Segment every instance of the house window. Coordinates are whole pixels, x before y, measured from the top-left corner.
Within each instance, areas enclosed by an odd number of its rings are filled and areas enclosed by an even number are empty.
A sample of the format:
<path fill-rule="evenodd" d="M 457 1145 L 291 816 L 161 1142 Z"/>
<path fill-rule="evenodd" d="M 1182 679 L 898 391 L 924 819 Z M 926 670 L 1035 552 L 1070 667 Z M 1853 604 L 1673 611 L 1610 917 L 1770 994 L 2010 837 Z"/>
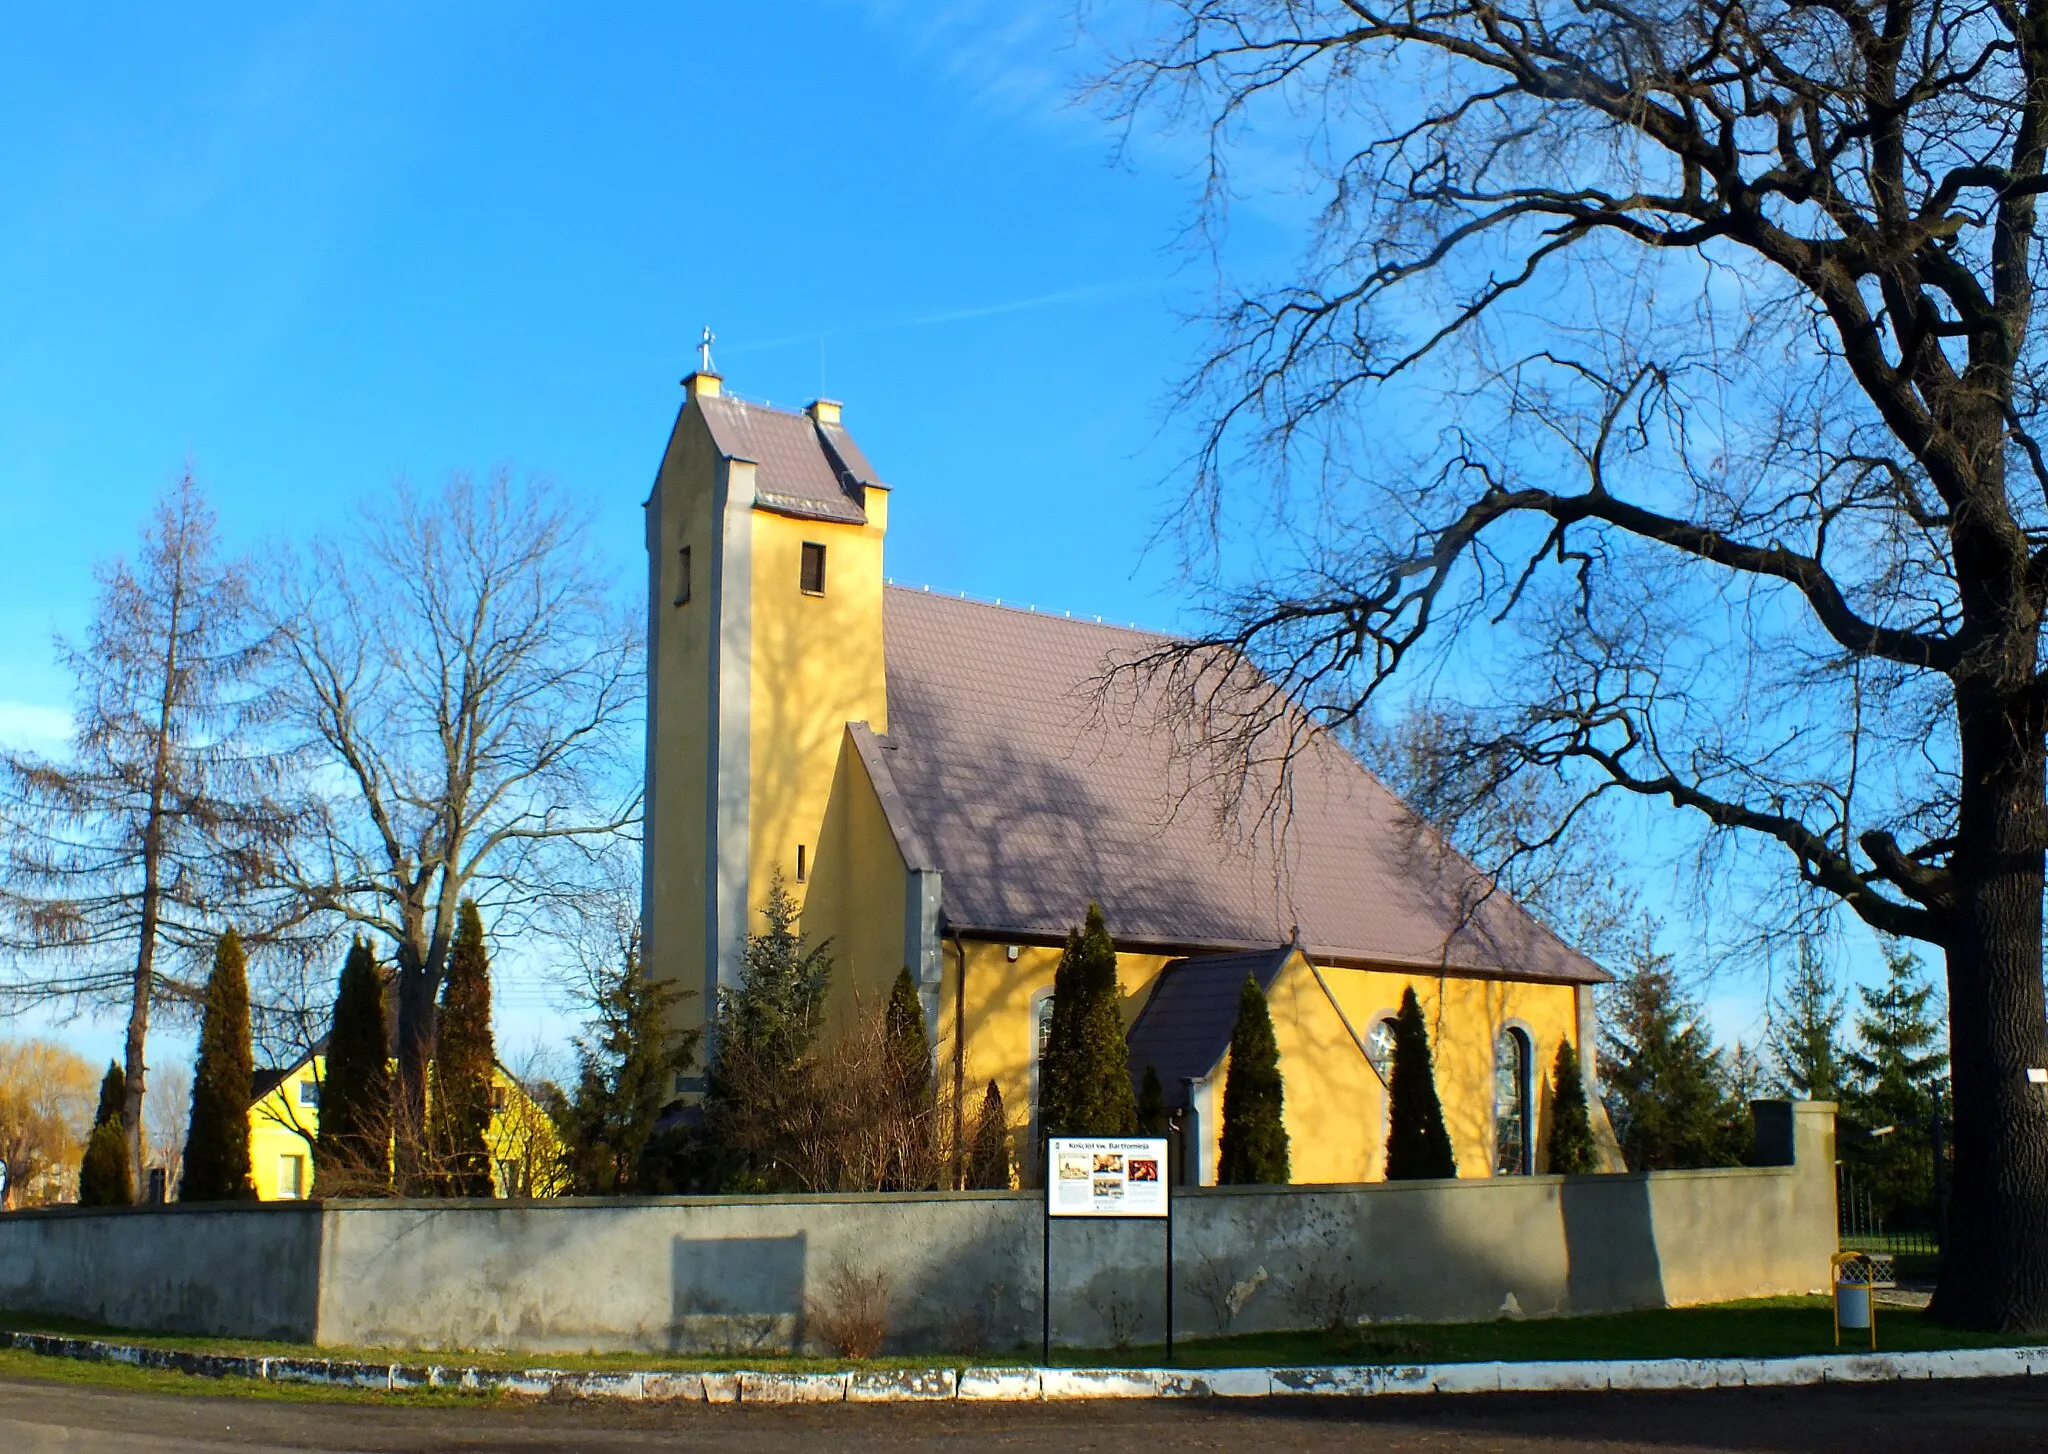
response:
<path fill-rule="evenodd" d="M 490 1102 L 492 1112 L 497 1115 L 505 1110 L 507 1103 L 507 1094 L 505 1086 L 494 1084 L 491 1088 Z"/>
<path fill-rule="evenodd" d="M 1038 1114 L 1040 1098 L 1041 1067 L 1048 1048 L 1053 1014 L 1053 996 L 1049 989 L 1039 993 L 1033 1000 L 1031 1018 L 1033 1038 L 1033 1049 L 1030 1062 L 1031 1074 L 1031 1114 L 1035 1121 Z"/>
<path fill-rule="evenodd" d="M 302 1199 L 305 1194 L 305 1172 L 306 1158 L 301 1155 L 282 1155 L 279 1159 L 278 1195 L 280 1199 Z"/>
<path fill-rule="evenodd" d="M 1370 1026 L 1365 1037 L 1365 1049 L 1368 1060 L 1383 1082 L 1390 1083 L 1395 1040 L 1394 1019 L 1391 1014 L 1382 1014 Z"/>
<path fill-rule="evenodd" d="M 1496 1111 L 1496 1155 L 1494 1171 L 1498 1175 L 1525 1175 L 1533 1172 L 1531 1127 L 1534 1119 L 1531 1045 L 1526 1032 L 1510 1026 L 1502 1031 L 1496 1043 L 1495 1087 Z"/>
<path fill-rule="evenodd" d="M 688 603 L 691 597 L 691 547 L 682 545 L 679 550 L 678 562 L 677 585 L 673 604 L 679 607 Z"/>
<path fill-rule="evenodd" d="M 298 1082 L 297 1093 L 298 1104 L 302 1107 L 317 1108 L 320 1101 L 320 1087 L 316 1081 L 309 1079 Z"/>
<path fill-rule="evenodd" d="M 805 542 L 801 548 L 800 587 L 804 594 L 823 596 L 825 590 L 826 548 L 824 544 Z"/>
<path fill-rule="evenodd" d="M 807 867 L 806 846 L 800 843 L 796 848 L 796 871 L 795 878 L 798 883 L 803 883 L 807 881 Z"/>

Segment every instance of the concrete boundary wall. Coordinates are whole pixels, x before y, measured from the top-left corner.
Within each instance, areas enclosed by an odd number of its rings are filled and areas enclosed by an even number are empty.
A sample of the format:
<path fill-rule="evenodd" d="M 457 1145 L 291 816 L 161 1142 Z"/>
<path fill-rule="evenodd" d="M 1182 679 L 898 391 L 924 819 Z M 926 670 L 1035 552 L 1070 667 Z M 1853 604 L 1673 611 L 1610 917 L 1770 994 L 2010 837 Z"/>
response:
<path fill-rule="evenodd" d="M 886 1277 L 892 1350 L 980 1351 L 1036 1345 L 1040 1330 L 1041 1202 L 1034 1192 L 917 1195 L 468 1202 L 359 1202 L 96 1211 L 57 1209 L 0 1215 L 0 1307 L 138 1329 L 271 1338 L 349 1347 L 703 1353 L 739 1358 L 798 1347 L 855 1278 Z M 1626 1310 L 1812 1290 L 1823 1285 L 1836 1240 L 1831 1105 L 1759 1108 L 1760 1144 L 1789 1164 L 1716 1171 L 1306 1187 L 1190 1190 L 1176 1195 L 1176 1329 L 1181 1337 L 1401 1320 L 1444 1321 Z M 1055 1223 L 1051 1299 L 1055 1340 L 1070 1347 L 1158 1341 L 1163 1333 L 1163 1226 L 1158 1222 Z"/>

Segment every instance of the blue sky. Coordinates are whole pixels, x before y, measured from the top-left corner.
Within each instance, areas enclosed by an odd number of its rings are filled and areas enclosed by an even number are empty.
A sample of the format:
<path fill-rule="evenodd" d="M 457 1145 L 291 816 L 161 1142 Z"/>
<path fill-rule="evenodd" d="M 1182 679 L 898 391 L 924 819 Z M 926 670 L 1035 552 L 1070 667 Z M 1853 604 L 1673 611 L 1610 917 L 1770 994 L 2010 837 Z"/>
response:
<path fill-rule="evenodd" d="M 1187 157 L 1150 141 L 1113 163 L 1114 132 L 1070 96 L 1091 52 L 1075 43 L 1067 0 L 799 3 L 776 7 L 411 4 L 3 6 L 0 18 L 0 738 L 55 748 L 69 695 L 49 642 L 84 625 L 94 561 L 127 549 L 153 495 L 190 461 L 237 549 L 306 536 L 396 480 L 503 466 L 547 476 L 589 506 L 626 582 L 639 564 L 639 510 L 705 324 L 730 390 L 790 406 L 829 393 L 894 491 L 889 562 L 896 580 L 1171 628 L 1187 619 L 1170 549 L 1148 549 L 1188 441 L 1162 403 L 1204 336 L 1180 318 L 1204 303 L 1213 275 L 1177 246 L 1195 194 Z M 1291 254 L 1297 216 L 1284 188 L 1235 211 L 1236 258 L 1257 269 Z M 509 989 L 505 1038 L 560 1037 L 537 992 Z M 82 1022 L 63 1033 L 96 1056 L 113 1049 L 112 1026 Z"/>

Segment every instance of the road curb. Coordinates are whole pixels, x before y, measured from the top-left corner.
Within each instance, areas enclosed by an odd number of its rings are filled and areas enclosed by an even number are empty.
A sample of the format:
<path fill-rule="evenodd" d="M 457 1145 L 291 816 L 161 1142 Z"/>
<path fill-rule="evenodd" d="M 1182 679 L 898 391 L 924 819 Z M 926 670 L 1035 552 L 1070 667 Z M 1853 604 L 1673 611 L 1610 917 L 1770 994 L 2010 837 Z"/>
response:
<path fill-rule="evenodd" d="M 1125 1398 L 1372 1397 L 1389 1395 L 1593 1391 L 1670 1391 L 1918 1380 L 2003 1378 L 2048 1374 L 2048 1347 L 1835 1355 L 1757 1359 L 1668 1359 L 1200 1369 L 1122 1369 L 979 1367 L 808 1373 L 750 1370 L 719 1372 L 581 1372 L 545 1369 L 497 1370 L 439 1364 L 387 1364 L 335 1359 L 219 1355 L 60 1335 L 0 1331 L 0 1346 L 49 1356 L 210 1376 L 390 1392 L 428 1389 L 591 1400 L 771 1403 L 983 1401 L 1024 1402 Z"/>

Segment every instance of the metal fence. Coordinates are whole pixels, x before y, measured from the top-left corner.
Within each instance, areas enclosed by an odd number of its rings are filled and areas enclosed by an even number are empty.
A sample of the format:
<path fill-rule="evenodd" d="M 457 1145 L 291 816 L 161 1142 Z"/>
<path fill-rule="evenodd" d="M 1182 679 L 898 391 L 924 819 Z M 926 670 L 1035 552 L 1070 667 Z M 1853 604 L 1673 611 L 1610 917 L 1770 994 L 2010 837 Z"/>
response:
<path fill-rule="evenodd" d="M 1884 1217 L 1876 1210 L 1870 1192 L 1859 1186 L 1853 1171 L 1847 1164 L 1837 1163 L 1838 1232 L 1841 1249 L 1907 1255 L 1938 1256 L 1942 1248 L 1939 1227 L 1909 1227 L 1887 1226 Z"/>

